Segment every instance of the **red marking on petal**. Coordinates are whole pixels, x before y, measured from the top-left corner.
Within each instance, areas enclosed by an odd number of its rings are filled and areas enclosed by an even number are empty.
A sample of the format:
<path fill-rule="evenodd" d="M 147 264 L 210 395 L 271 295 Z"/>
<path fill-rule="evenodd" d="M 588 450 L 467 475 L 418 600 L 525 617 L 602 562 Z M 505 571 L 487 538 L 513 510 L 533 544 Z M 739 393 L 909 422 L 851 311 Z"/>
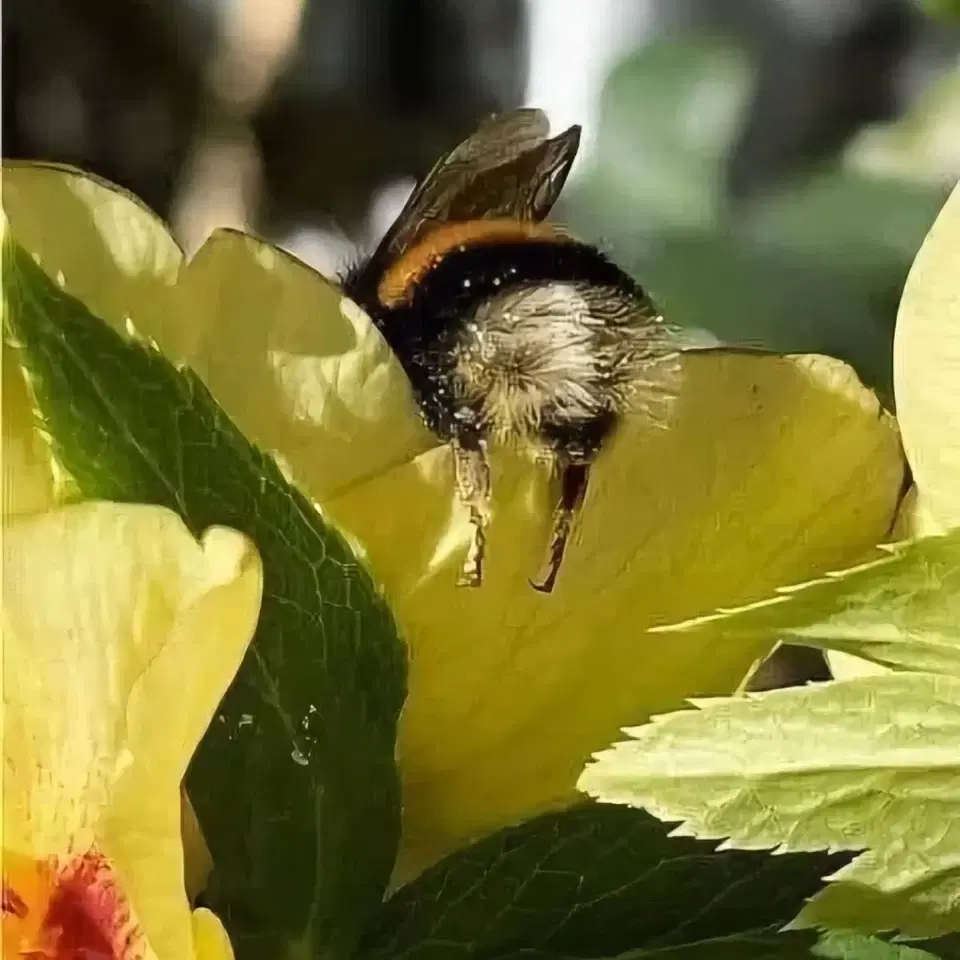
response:
<path fill-rule="evenodd" d="M 146 953 L 146 941 L 142 929 L 134 918 L 129 901 L 121 889 L 110 861 L 100 851 L 92 850 L 84 854 L 60 858 L 56 866 L 18 856 L 15 869 L 8 876 L 5 865 L 3 933 L 4 953 L 27 960 L 142 960 Z"/>

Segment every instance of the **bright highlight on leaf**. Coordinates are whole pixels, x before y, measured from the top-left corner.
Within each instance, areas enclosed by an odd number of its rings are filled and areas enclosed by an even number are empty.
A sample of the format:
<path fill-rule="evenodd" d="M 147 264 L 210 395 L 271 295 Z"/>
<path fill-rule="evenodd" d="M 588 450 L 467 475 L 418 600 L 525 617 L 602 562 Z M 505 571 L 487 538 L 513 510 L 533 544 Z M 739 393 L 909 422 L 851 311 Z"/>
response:
<path fill-rule="evenodd" d="M 642 807 L 667 822 L 680 822 L 675 834 L 725 840 L 730 847 L 792 851 L 838 849 L 867 851 L 832 877 L 837 880 L 800 915 L 804 922 L 840 922 L 849 928 L 869 932 L 896 929 L 921 937 L 960 928 L 960 678 L 922 674 L 887 675 L 737 698 L 697 701 L 697 709 L 657 717 L 649 725 L 625 731 L 631 739 L 597 755 L 581 776 L 579 788 L 602 801 Z"/>
<path fill-rule="evenodd" d="M 678 705 L 687 694 L 731 691 L 771 640 L 647 636 L 648 627 L 763 598 L 782 583 L 803 580 L 856 561 L 887 534 L 898 500 L 904 467 L 896 425 L 844 364 L 821 357 L 790 358 L 719 351 L 691 356 L 676 423 L 666 432 L 628 423 L 600 460 L 554 596 L 541 598 L 527 584 L 542 558 L 554 493 L 542 471 L 501 450 L 494 453 L 495 499 L 486 585 L 474 593 L 454 586 L 468 536 L 467 517 L 455 505 L 449 453 L 423 431 L 402 369 L 366 317 L 341 303 L 332 285 L 268 245 L 234 233 L 216 233 L 187 265 L 157 220 L 128 198 L 78 173 L 16 164 L 4 171 L 4 202 L 15 238 L 46 272 L 121 332 L 127 325 L 156 341 L 169 359 L 192 365 L 228 416 L 262 449 L 274 452 L 329 519 L 348 531 L 383 584 L 411 653 L 410 693 L 401 719 L 399 754 L 404 785 L 404 842 L 397 877 L 410 876 L 448 851 L 503 825 L 576 799 L 575 781 L 589 753 L 609 742 L 621 726 Z M 178 452 L 172 429 L 158 449 L 162 461 Z M 90 350 L 84 361 L 97 379 L 106 376 Z M 183 449 L 197 453 L 202 443 L 198 432 Z M 160 375 L 155 365 L 140 378 L 147 385 Z M 141 428 L 135 411 L 127 426 Z M 209 476 L 225 474 L 210 462 Z"/>
<path fill-rule="evenodd" d="M 946 535 L 924 538 L 890 548 L 891 556 L 808 583 L 779 589 L 776 598 L 664 628 L 662 632 L 682 631 L 696 635 L 722 630 L 726 635 L 745 639 L 774 636 L 853 655 L 887 667 L 934 673 L 948 673 L 960 679 L 960 529 Z"/>
<path fill-rule="evenodd" d="M 261 562 L 247 540 L 231 530 L 210 529 L 198 544 L 174 513 L 151 507 L 90 503 L 6 521 L 3 530 L 3 938 L 5 955 L 100 956 L 113 960 L 180 960 L 233 957 L 225 935 L 197 942 L 186 897 L 180 829 L 180 784 L 192 754 L 245 653 L 256 622 L 261 590 Z M 208 929 L 220 929 L 212 914 L 202 921 Z"/>

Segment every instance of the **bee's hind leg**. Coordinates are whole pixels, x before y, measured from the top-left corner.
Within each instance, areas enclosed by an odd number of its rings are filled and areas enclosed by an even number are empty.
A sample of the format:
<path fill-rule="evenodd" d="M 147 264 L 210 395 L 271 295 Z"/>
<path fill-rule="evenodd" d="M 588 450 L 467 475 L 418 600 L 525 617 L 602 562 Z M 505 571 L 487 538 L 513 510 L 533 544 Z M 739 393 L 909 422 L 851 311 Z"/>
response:
<path fill-rule="evenodd" d="M 481 585 L 486 542 L 486 527 L 490 516 L 491 494 L 490 471 L 486 453 L 486 443 L 479 437 L 467 435 L 455 438 L 451 443 L 454 459 L 457 496 L 470 511 L 471 537 L 467 553 L 458 580 L 458 586 L 477 587 Z"/>
<path fill-rule="evenodd" d="M 561 491 L 559 500 L 553 514 L 552 531 L 547 554 L 538 576 L 530 582 L 532 587 L 540 592 L 549 593 L 553 590 L 560 568 L 575 518 L 585 496 L 588 483 L 590 465 L 586 462 L 561 461 Z"/>

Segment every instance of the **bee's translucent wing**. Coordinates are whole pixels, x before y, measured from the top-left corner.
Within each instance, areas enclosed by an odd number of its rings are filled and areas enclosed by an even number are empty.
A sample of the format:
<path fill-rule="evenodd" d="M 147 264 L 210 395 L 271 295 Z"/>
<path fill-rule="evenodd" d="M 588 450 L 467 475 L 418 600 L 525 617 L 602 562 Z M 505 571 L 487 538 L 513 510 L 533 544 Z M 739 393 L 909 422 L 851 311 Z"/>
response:
<path fill-rule="evenodd" d="M 549 121 L 544 111 L 534 108 L 521 108 L 506 113 L 492 115 L 483 120 L 472 134 L 443 158 L 431 172 L 431 176 L 447 161 L 458 163 L 478 161 L 491 155 L 490 143 L 500 143 L 503 156 L 511 152 L 518 154 L 542 144 L 547 139 L 549 132 Z"/>
<path fill-rule="evenodd" d="M 359 287 L 379 274 L 437 223 L 504 217 L 538 221 L 547 216 L 557 199 L 577 153 L 581 127 L 573 126 L 551 140 L 547 116 L 541 110 L 525 108 L 490 117 L 481 123 L 475 132 L 449 153 L 442 157 L 414 191 L 368 263 L 351 280 Z"/>

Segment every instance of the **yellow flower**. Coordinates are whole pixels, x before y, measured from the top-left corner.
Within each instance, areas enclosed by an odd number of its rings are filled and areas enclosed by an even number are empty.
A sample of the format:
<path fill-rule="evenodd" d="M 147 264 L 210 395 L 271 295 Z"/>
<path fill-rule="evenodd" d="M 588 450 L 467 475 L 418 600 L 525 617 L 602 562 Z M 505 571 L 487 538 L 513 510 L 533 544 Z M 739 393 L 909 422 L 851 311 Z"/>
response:
<path fill-rule="evenodd" d="M 4 173 L 3 201 L 15 238 L 63 285 L 119 330 L 129 326 L 156 341 L 172 361 L 189 363 L 251 440 L 272 451 L 330 518 L 353 537 L 383 585 L 410 648 L 409 696 L 401 721 L 399 756 L 404 788 L 404 838 L 396 879 L 402 880 L 460 844 L 507 823 L 574 800 L 577 776 L 589 755 L 614 739 L 619 728 L 676 707 L 686 696 L 728 693 L 768 648 L 752 643 L 704 643 L 646 633 L 649 627 L 761 598 L 777 587 L 860 559 L 888 534 L 899 497 L 904 465 L 896 424 L 844 364 L 821 357 L 786 358 L 730 352 L 690 355 L 674 428 L 654 432 L 628 422 L 598 462 L 582 517 L 555 592 L 547 598 L 528 588 L 548 535 L 550 491 L 541 470 L 504 450 L 493 453 L 495 499 L 484 587 L 471 592 L 454 586 L 468 535 L 467 517 L 454 498 L 450 453 L 423 429 L 404 372 L 368 319 L 311 270 L 252 238 L 220 231 L 187 263 L 160 221 L 128 197 L 75 172 L 12 164 Z"/>
<path fill-rule="evenodd" d="M 38 438 L 30 428 L 23 381 L 5 353 L 3 424 L 4 497 L 2 602 L 3 774 L 2 805 L 2 956 L 57 960 L 86 956 L 115 960 L 221 960 L 234 956 L 217 918 L 207 910 L 191 911 L 186 897 L 181 829 L 180 785 L 191 755 L 248 648 L 259 610 L 261 583 L 260 559 L 248 541 L 233 531 L 213 528 L 197 543 L 175 514 L 155 507 L 91 502 L 53 509 Z"/>

